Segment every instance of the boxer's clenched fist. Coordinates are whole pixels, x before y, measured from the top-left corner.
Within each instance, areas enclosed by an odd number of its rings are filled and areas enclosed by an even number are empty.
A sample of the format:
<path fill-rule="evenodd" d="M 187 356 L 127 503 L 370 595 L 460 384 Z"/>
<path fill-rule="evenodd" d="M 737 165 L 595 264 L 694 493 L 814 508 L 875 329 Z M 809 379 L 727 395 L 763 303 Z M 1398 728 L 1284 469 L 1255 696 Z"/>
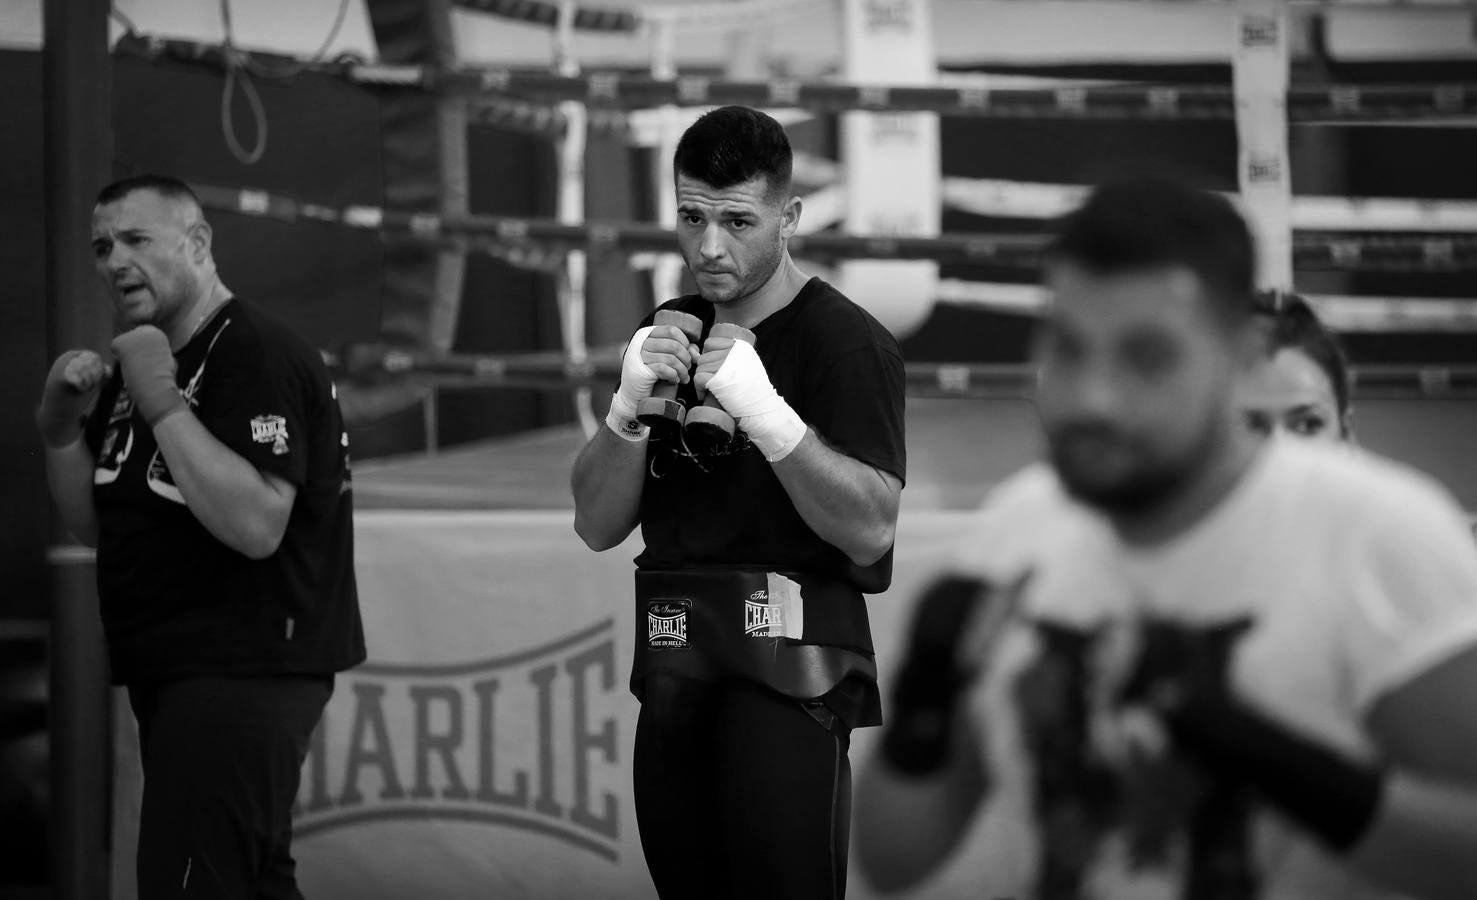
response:
<path fill-rule="evenodd" d="M 708 384 L 721 368 L 735 342 L 745 342 L 752 345 L 756 337 L 747 329 L 731 323 L 717 323 L 711 328 L 693 376 L 696 393 L 703 401 L 702 405 L 688 412 L 684 421 L 683 439 L 690 450 L 706 454 L 714 453 L 729 445 L 736 432 L 735 417 L 725 410 L 716 396 L 707 390 Z"/>
<path fill-rule="evenodd" d="M 891 719 L 883 739 L 883 756 L 896 771 L 915 776 L 928 775 L 944 765 L 952 748 L 959 704 L 975 677 L 990 664 L 1002 635 L 1015 617 L 1031 575 L 1029 571 L 1013 582 L 1001 586 L 967 575 L 949 574 L 935 579 L 923 592 L 914 611 L 906 654 L 894 684 Z"/>
<path fill-rule="evenodd" d="M 111 373 L 111 369 L 96 352 L 88 350 L 71 350 L 63 353 L 55 361 L 48 374 L 36 416 L 37 427 L 46 445 L 55 448 L 64 447 L 80 437 L 80 422 L 94 401 L 97 390 Z"/>
<path fill-rule="evenodd" d="M 732 415 L 769 462 L 777 462 L 789 454 L 803 439 L 808 430 L 803 420 L 776 391 L 754 346 L 748 340 L 710 336 L 697 360 L 694 382 L 699 391 L 710 391 L 728 414 Z"/>
<path fill-rule="evenodd" d="M 662 311 L 657 314 L 656 324 L 637 330 L 623 352 L 620 385 L 612 400 L 606 424 L 617 434 L 629 440 L 639 440 L 646 437 L 649 428 L 638 419 L 638 406 L 658 389 L 659 383 L 670 384 L 674 394 L 676 386 L 689 380 L 691 367 L 698 353 L 691 334 L 677 323 L 679 315 L 683 324 L 689 319 L 696 323 L 696 318 L 685 314 Z"/>
<path fill-rule="evenodd" d="M 706 396 L 709 384 L 722 366 L 737 338 L 710 336 L 705 342 L 701 352 L 696 358 L 696 366 L 692 376 L 699 398 Z"/>
<path fill-rule="evenodd" d="M 176 364 L 166 335 L 154 325 L 142 325 L 116 336 L 111 346 L 117 357 L 126 387 L 136 407 L 151 428 L 170 414 L 188 409 L 175 381 Z"/>
<path fill-rule="evenodd" d="M 689 335 L 677 326 L 669 324 L 657 324 L 641 330 L 647 334 L 640 346 L 640 360 L 659 380 L 677 384 L 685 383 L 690 380 L 690 373 L 699 350 Z M 624 365 L 622 375 L 624 380 L 626 370 Z"/>

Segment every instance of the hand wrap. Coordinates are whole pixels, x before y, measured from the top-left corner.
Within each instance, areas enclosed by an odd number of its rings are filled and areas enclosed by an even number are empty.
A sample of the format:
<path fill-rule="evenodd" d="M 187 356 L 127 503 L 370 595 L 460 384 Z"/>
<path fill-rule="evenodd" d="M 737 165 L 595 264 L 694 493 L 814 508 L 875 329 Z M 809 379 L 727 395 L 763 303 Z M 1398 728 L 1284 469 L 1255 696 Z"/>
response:
<path fill-rule="evenodd" d="M 732 415 L 769 462 L 782 461 L 801 441 L 809 430 L 803 420 L 776 392 L 754 347 L 745 341 L 735 340 L 720 368 L 707 383 L 707 389 L 717 397 L 724 410 Z"/>

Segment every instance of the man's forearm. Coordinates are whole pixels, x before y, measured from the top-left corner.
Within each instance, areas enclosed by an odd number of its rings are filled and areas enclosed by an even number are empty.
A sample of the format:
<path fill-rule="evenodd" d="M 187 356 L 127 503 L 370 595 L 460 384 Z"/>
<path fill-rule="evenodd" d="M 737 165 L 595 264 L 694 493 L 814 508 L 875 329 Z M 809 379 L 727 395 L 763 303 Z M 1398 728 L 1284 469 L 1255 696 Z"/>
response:
<path fill-rule="evenodd" d="M 274 553 L 284 533 L 294 497 L 284 497 L 252 464 L 221 442 L 189 411 L 169 415 L 154 426 L 154 433 L 174 481 L 191 512 L 214 537 L 248 557 L 262 559 Z"/>
<path fill-rule="evenodd" d="M 619 545 L 637 525 L 645 474 L 647 441 L 626 441 L 602 425 L 579 454 L 572 471 L 571 486 L 575 504 L 575 531 L 590 548 L 599 551 Z"/>
<path fill-rule="evenodd" d="M 1389 888 L 1428 900 L 1469 900 L 1477 895 L 1477 786 L 1419 778 L 1397 770 L 1387 774 L 1378 811 L 1360 840 L 1348 852 L 1346 860 L 1353 869 Z"/>
<path fill-rule="evenodd" d="M 97 522 L 93 499 L 94 457 L 79 434 L 78 440 L 61 447 L 47 447 L 45 455 L 48 483 L 53 500 L 64 525 L 80 542 L 88 546 L 97 546 Z"/>
<path fill-rule="evenodd" d="M 1388 759 L 1360 760 L 1328 746 L 1231 697 L 1206 690 L 1177 692 L 1171 681 L 1149 690 L 1176 745 L 1217 777 L 1243 783 L 1361 875 L 1388 888 L 1424 898 L 1468 898 L 1477 896 L 1477 785 L 1469 779 L 1413 774 L 1413 770 Z M 1444 727 L 1438 716 L 1429 727 Z"/>
<path fill-rule="evenodd" d="M 787 456 L 773 464 L 773 469 L 802 518 L 819 537 L 840 549 L 858 565 L 869 565 L 880 559 L 893 544 L 901 485 L 872 467 L 830 448 L 811 430 Z"/>

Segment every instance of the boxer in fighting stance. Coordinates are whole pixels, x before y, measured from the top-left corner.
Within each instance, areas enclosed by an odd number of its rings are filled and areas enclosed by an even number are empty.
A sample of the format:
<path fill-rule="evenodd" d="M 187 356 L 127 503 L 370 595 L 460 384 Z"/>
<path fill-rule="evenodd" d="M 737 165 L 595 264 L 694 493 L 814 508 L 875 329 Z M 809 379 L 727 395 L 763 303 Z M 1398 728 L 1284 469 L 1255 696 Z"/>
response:
<path fill-rule="evenodd" d="M 864 593 L 881 592 L 890 582 L 893 536 L 904 473 L 903 366 L 897 342 L 874 318 L 822 280 L 805 276 L 787 254 L 802 208 L 790 189 L 792 153 L 782 127 L 767 114 L 726 106 L 703 115 L 683 135 L 674 154 L 679 246 L 698 293 L 666 302 L 638 328 L 625 350 L 621 378 L 605 425 L 581 452 L 572 473 L 577 532 L 593 550 L 615 547 L 639 524 L 645 547 L 636 559 L 637 646 L 631 688 L 642 701 L 634 752 L 635 801 L 644 854 L 661 898 L 840 898 L 845 887 L 850 797 L 848 750 L 850 729 L 881 721 Z M 691 441 L 674 420 L 693 415 L 710 394 L 737 425 L 732 441 Z M 678 385 L 685 415 L 664 402 L 646 406 L 671 413 L 644 425 L 638 410 L 662 383 Z"/>
<path fill-rule="evenodd" d="M 97 269 L 112 295 L 118 328 L 110 362 L 90 349 L 69 350 L 53 362 L 37 413 L 51 490 L 62 520 L 79 541 L 97 548 L 98 592 L 114 682 L 125 685 L 138 723 L 144 784 L 137 856 L 138 895 L 142 898 L 299 898 L 291 852 L 291 812 L 310 736 L 333 689 L 334 674 L 366 658 L 354 574 L 347 440 L 335 392 L 318 352 L 268 315 L 232 296 L 216 272 L 210 228 L 189 186 L 169 176 L 139 176 L 111 184 L 99 194 L 91 226 Z"/>
<path fill-rule="evenodd" d="M 924 591 L 880 754 L 863 773 L 858 800 L 858 862 L 881 889 L 901 889 L 937 871 L 984 800 L 1020 827 L 994 831 L 999 864 L 1026 859 L 1020 878 L 990 890 L 1035 899 L 1477 897 L 1477 646 L 1477 560 L 1460 511 L 1446 491 L 1410 468 L 1331 443 L 1261 435 L 1246 427 L 1236 391 L 1269 360 L 1252 313 L 1253 246 L 1245 224 L 1224 199 L 1172 186 L 1139 182 L 1103 187 L 1064 221 L 1048 252 L 1044 278 L 1054 297 L 1038 338 L 1039 402 L 1051 463 L 1028 468 L 995 489 L 955 571 Z"/>

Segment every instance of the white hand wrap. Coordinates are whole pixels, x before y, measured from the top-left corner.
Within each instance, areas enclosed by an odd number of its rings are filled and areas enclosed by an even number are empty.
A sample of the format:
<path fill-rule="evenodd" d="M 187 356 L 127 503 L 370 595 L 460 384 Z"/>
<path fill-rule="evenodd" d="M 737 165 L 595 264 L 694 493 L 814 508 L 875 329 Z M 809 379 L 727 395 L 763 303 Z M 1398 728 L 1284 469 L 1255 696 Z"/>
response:
<path fill-rule="evenodd" d="M 606 424 L 617 436 L 632 442 L 646 440 L 651 429 L 637 420 L 637 408 L 639 401 L 650 395 L 659 377 L 641 358 L 642 346 L 656 326 L 648 326 L 637 331 L 632 337 L 623 354 L 620 386 L 613 396 L 610 408 L 606 418 Z"/>
<path fill-rule="evenodd" d="M 754 347 L 746 341 L 736 340 L 719 368 L 707 385 L 707 389 L 717 397 L 724 410 L 731 414 L 770 463 L 777 462 L 789 454 L 804 438 L 808 429 L 803 420 L 776 392 Z"/>

